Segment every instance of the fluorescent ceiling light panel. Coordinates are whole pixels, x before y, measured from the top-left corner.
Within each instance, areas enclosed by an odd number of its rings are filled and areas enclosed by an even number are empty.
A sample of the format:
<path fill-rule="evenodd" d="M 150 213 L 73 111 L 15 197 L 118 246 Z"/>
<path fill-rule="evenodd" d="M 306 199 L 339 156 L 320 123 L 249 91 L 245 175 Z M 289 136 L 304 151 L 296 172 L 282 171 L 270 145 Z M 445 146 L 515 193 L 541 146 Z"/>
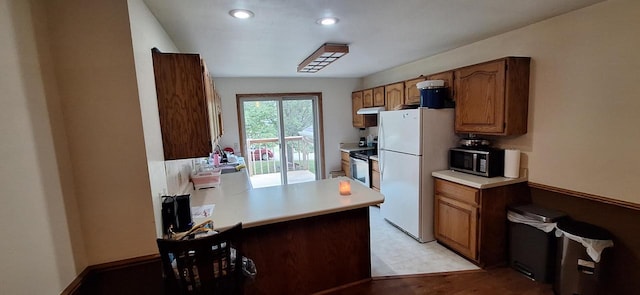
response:
<path fill-rule="evenodd" d="M 333 62 L 344 55 L 349 52 L 348 45 L 344 44 L 325 43 L 312 54 L 299 64 L 297 71 L 304 73 L 314 73 L 320 70 Z"/>

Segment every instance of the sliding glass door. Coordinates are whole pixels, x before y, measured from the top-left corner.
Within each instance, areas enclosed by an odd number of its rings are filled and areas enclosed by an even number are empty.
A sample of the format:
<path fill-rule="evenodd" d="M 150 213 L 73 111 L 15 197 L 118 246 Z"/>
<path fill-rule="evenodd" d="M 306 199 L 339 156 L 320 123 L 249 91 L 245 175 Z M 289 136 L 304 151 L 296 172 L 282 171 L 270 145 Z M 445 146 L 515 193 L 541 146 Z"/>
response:
<path fill-rule="evenodd" d="M 283 95 L 279 96 L 240 96 L 238 100 L 243 146 L 243 154 L 248 165 L 253 187 L 262 187 L 301 182 L 312 181 L 321 178 L 321 165 L 318 130 L 319 123 L 318 106 L 318 96 L 297 95 L 288 96 Z"/>

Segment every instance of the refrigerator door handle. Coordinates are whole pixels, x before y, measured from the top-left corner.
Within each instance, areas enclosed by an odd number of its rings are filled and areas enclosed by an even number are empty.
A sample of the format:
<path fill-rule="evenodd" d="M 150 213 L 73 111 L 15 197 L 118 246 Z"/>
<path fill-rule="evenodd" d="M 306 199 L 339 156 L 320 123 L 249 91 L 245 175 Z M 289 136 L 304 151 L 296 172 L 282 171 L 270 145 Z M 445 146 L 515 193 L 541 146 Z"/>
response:
<path fill-rule="evenodd" d="M 379 153 L 378 157 L 379 159 L 379 163 L 380 183 L 381 181 L 380 186 L 381 186 L 382 181 L 384 178 L 384 152 L 380 153 Z"/>
<path fill-rule="evenodd" d="M 382 116 L 379 114 L 378 113 L 379 131 L 378 138 L 381 139 L 378 143 L 379 143 L 378 148 L 379 150 L 385 148 L 384 145 L 384 128 Z"/>

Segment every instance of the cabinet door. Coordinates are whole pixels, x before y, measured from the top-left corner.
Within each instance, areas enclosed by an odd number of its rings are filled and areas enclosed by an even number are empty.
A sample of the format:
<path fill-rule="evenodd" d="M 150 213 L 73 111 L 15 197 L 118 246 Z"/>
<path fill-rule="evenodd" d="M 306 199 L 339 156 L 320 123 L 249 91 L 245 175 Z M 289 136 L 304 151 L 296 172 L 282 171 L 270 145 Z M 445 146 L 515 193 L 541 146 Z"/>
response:
<path fill-rule="evenodd" d="M 499 134 L 503 133 L 505 126 L 505 59 L 495 61 L 467 67 L 455 71 L 455 98 L 456 102 L 455 131 L 458 133 L 488 133 Z"/>
<path fill-rule="evenodd" d="M 363 107 L 363 94 L 362 90 L 357 92 L 353 92 L 352 95 L 352 119 L 353 127 L 357 127 L 360 128 L 364 127 L 364 120 L 363 115 L 358 115 L 357 112 L 359 109 Z"/>
<path fill-rule="evenodd" d="M 454 97 L 454 72 L 452 71 L 445 71 L 447 72 L 435 73 L 437 74 L 428 75 L 425 80 L 443 80 L 444 82 L 444 86 L 448 88 L 449 92 L 449 94 L 448 98 L 453 99 Z"/>
<path fill-rule="evenodd" d="M 384 86 L 380 86 L 373 89 L 373 105 L 377 107 L 385 106 L 385 99 Z"/>
<path fill-rule="evenodd" d="M 372 107 L 373 105 L 373 89 L 368 89 L 363 91 L 363 107 Z"/>
<path fill-rule="evenodd" d="M 345 173 L 346 177 L 347 177 L 351 178 L 350 163 L 349 157 L 349 153 L 345 152 L 341 152 L 341 163 L 342 169 Z"/>
<path fill-rule="evenodd" d="M 352 92 L 352 119 L 353 127 L 360 128 L 375 126 L 377 125 L 377 115 L 361 115 L 357 114 L 358 110 L 364 107 L 363 100 L 363 91 Z"/>
<path fill-rule="evenodd" d="M 203 67 L 203 71 L 205 90 L 205 95 L 207 103 L 207 110 L 208 114 L 209 126 L 210 135 L 214 142 L 219 138 L 218 131 L 219 133 L 219 128 L 217 118 L 217 114 L 216 95 L 213 87 L 213 83 L 211 79 L 205 64 L 202 61 Z"/>
<path fill-rule="evenodd" d="M 420 92 L 416 85 L 418 83 L 426 80 L 423 76 L 418 78 L 406 81 L 405 82 L 405 104 L 409 104 L 416 105 L 420 104 L 421 98 Z"/>
<path fill-rule="evenodd" d="M 458 201 L 440 194 L 436 192 L 434 216 L 435 236 L 437 240 L 447 245 L 461 254 L 473 260 L 477 260 L 477 230 L 478 208 L 470 204 Z"/>
<path fill-rule="evenodd" d="M 404 104 L 404 82 L 400 82 L 384 86 L 385 87 L 386 110 L 393 110 L 397 106 Z"/>
<path fill-rule="evenodd" d="M 182 159 L 200 157 L 207 157 L 212 150 L 212 143 L 209 112 L 210 103 L 207 98 L 205 82 L 207 78 L 203 76 L 203 67 L 199 54 L 186 54 L 162 53 L 153 48 L 152 54 L 160 123 L 165 160 Z"/>
<path fill-rule="evenodd" d="M 221 102 L 221 98 L 218 93 L 214 91 L 215 104 L 216 108 L 215 112 L 217 121 L 217 139 L 220 139 L 224 133 Z"/>
<path fill-rule="evenodd" d="M 377 191 L 380 191 L 380 178 L 379 165 L 378 161 L 372 160 L 371 161 L 371 188 Z"/>

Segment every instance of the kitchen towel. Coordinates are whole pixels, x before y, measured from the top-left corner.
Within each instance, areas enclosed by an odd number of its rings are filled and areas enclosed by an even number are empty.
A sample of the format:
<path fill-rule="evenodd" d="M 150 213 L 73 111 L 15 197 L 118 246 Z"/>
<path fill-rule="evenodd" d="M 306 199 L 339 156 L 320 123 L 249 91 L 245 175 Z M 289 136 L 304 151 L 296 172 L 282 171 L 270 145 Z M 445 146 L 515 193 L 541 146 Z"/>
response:
<path fill-rule="evenodd" d="M 514 149 L 505 149 L 504 172 L 504 177 L 513 178 L 519 178 L 520 158 L 520 150 Z"/>

